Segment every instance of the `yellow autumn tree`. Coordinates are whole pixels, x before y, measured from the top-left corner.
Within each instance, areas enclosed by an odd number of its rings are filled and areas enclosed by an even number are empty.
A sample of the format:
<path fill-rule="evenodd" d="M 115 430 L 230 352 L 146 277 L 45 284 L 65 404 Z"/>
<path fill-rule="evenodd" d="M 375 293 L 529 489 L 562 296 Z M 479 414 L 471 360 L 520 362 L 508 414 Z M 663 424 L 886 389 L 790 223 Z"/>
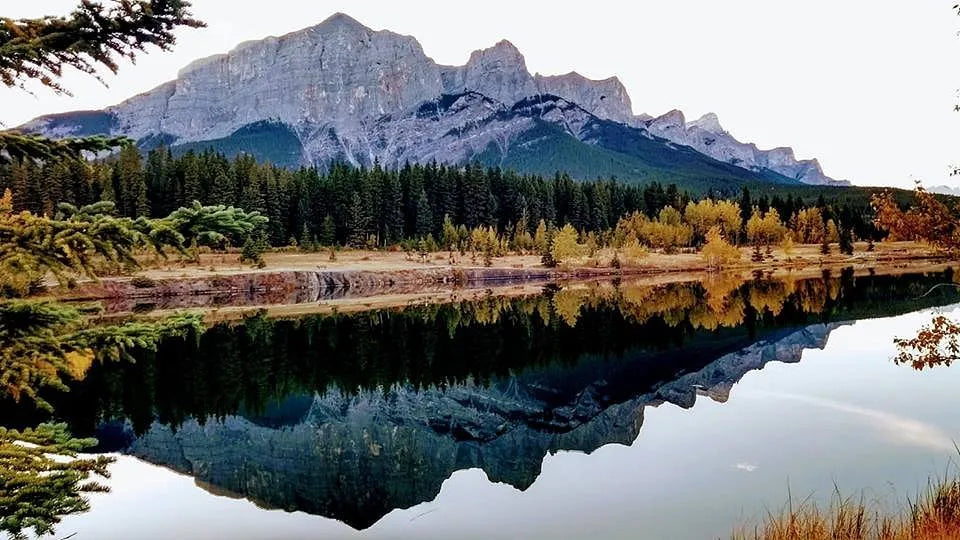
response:
<path fill-rule="evenodd" d="M 742 254 L 738 248 L 732 245 L 725 240 L 719 227 L 715 226 L 709 230 L 706 236 L 707 240 L 701 251 L 701 256 L 707 264 L 708 268 L 716 270 L 730 265 L 740 260 Z"/>
<path fill-rule="evenodd" d="M 790 228 L 793 233 L 794 241 L 803 244 L 818 244 L 822 242 L 826 234 L 826 228 L 822 213 L 816 206 L 811 208 L 803 209 L 794 214 L 790 221 Z"/>
<path fill-rule="evenodd" d="M 554 235 L 551 251 L 553 258 L 558 264 L 567 263 L 572 259 L 580 256 L 582 252 L 582 246 L 577 242 L 578 234 L 575 228 L 568 223 Z"/>
<path fill-rule="evenodd" d="M 740 227 L 741 222 L 740 207 L 738 203 L 725 200 L 716 201 L 705 199 L 695 203 L 689 202 L 684 210 L 684 220 L 693 230 L 696 240 L 704 242 L 708 231 L 714 227 L 719 227 L 725 237 L 733 238 Z"/>
<path fill-rule="evenodd" d="M 754 207 L 752 214 L 746 225 L 746 229 L 748 241 L 754 245 L 767 246 L 781 242 L 788 231 L 781 221 L 778 211 L 772 208 L 763 214 L 757 207 Z"/>

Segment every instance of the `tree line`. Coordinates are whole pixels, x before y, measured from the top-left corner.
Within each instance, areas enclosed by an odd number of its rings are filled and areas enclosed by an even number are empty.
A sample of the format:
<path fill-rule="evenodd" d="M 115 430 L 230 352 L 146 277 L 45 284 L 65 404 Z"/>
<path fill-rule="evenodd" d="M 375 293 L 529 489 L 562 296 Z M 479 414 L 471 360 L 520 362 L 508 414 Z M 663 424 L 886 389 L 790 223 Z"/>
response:
<path fill-rule="evenodd" d="M 255 161 L 249 154 L 229 158 L 212 150 L 174 155 L 169 148 L 159 147 L 144 155 L 132 144 L 109 159 L 87 162 L 74 160 L 16 161 L 0 168 L 0 190 L 11 188 L 16 209 L 52 216 L 61 201 L 80 206 L 103 200 L 114 201 L 119 214 L 127 217 L 164 216 L 193 202 L 233 206 L 267 216 L 266 239 L 272 246 L 302 245 L 382 247 L 429 236 L 440 244 L 446 221 L 469 230 L 487 226 L 503 237 L 525 232 L 533 235 L 541 221 L 559 228 L 568 223 L 580 233 L 611 231 L 623 217 L 636 213 L 655 219 L 666 206 L 683 212 L 694 197 L 671 184 L 630 185 L 610 178 L 578 182 L 562 172 L 550 177 L 518 173 L 479 165 L 409 164 L 395 171 L 376 165 L 368 169 L 335 162 L 324 169 L 312 168 L 290 170 Z M 858 238 L 878 238 L 869 204 L 858 205 L 849 200 L 805 199 L 800 196 L 755 196 L 746 188 L 730 201 L 739 204 L 740 225 L 730 241 L 748 241 L 746 226 L 756 207 L 763 215 L 774 209 L 784 223 L 805 210 L 816 209 L 825 230 L 831 220 L 846 227 Z M 706 194 L 706 198 L 721 199 L 717 194 Z M 797 238 L 802 242 L 820 239 Z"/>

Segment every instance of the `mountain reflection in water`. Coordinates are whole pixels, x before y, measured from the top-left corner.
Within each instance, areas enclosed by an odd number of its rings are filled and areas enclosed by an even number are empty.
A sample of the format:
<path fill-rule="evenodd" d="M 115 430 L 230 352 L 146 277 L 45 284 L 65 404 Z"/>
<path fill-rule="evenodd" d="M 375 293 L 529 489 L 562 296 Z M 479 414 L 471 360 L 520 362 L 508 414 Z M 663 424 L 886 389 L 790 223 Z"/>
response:
<path fill-rule="evenodd" d="M 547 289 L 540 295 L 518 298 L 489 297 L 478 301 L 286 320 L 254 316 L 239 323 L 218 325 L 199 337 L 169 340 L 155 353 L 142 354 L 134 364 L 97 365 L 67 393 L 50 398 L 77 434 L 99 436 L 103 450 L 124 452 L 192 476 L 210 492 L 246 497 L 263 507 L 302 511 L 337 519 L 362 530 L 393 510 L 435 499 L 444 480 L 459 469 L 481 468 L 491 480 L 526 489 L 537 479 L 544 455 L 566 449 L 589 453 L 609 443 L 631 444 L 639 436 L 645 407 L 669 402 L 688 409 L 700 394 L 722 403 L 741 376 L 772 361 L 797 362 L 805 349 L 823 347 L 830 332 L 846 321 L 898 314 L 960 301 L 953 287 L 920 298 L 933 284 L 953 279 L 951 271 L 927 275 L 854 277 L 852 272 L 794 281 L 759 279 L 745 283 L 721 275 L 707 281 L 657 286 L 611 283 Z"/>

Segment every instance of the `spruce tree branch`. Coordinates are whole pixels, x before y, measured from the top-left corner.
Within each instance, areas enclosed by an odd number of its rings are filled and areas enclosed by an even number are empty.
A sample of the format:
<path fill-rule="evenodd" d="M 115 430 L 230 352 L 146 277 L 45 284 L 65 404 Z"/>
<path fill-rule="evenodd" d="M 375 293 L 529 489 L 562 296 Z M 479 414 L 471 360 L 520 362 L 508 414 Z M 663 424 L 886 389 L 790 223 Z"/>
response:
<path fill-rule="evenodd" d="M 188 9 L 190 5 L 186 0 L 113 0 L 109 8 L 91 0 L 82 0 L 81 5 L 67 17 L 44 17 L 36 19 L 20 19 L 0 18 L 0 82 L 9 87 L 24 87 L 27 80 L 33 79 L 60 94 L 71 94 L 58 81 L 65 67 L 71 67 L 100 79 L 96 72 L 98 67 L 105 67 L 116 74 L 121 57 L 135 60 L 137 53 L 152 45 L 167 51 L 177 42 L 172 30 L 182 26 L 196 28 L 206 26 L 203 22 L 194 19 Z"/>
<path fill-rule="evenodd" d="M 16 161 L 42 161 L 62 159 L 73 159 L 81 157 L 83 152 L 96 153 L 112 149 L 132 141 L 125 137 L 118 137 L 94 136 L 62 139 L 56 140 L 34 134 L 23 133 L 12 131 L 0 131 L 0 164 L 8 163 Z"/>

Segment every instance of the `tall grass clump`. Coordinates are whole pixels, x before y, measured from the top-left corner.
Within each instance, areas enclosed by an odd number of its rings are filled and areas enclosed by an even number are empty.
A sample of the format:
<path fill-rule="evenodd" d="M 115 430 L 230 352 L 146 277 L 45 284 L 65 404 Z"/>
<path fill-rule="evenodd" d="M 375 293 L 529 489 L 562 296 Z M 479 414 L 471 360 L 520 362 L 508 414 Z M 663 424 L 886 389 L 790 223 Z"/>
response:
<path fill-rule="evenodd" d="M 825 508 L 809 498 L 795 505 L 792 500 L 780 511 L 768 513 L 762 523 L 744 526 L 731 535 L 732 540 L 937 540 L 960 539 L 960 477 L 944 475 L 944 477 L 930 480 L 926 489 L 914 499 L 906 499 L 899 507 L 892 510 L 882 508 L 878 502 L 867 502 L 863 498 L 843 497 L 838 488 Z"/>

